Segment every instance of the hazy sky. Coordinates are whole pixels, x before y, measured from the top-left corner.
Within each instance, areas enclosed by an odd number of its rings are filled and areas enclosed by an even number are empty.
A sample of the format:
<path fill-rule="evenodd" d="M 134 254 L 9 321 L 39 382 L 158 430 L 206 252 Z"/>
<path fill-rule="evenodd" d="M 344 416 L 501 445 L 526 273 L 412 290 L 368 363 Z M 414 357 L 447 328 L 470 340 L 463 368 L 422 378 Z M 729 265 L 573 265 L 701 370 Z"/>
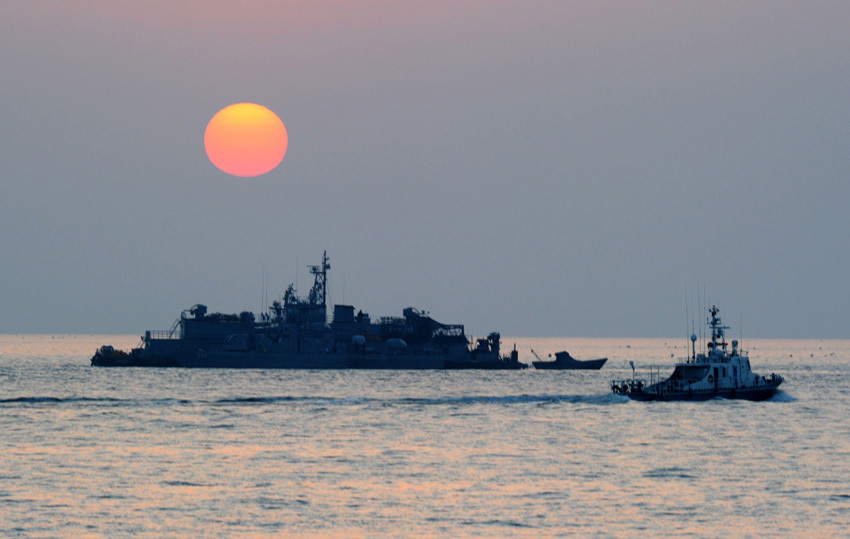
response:
<path fill-rule="evenodd" d="M 272 299 L 293 281 L 305 295 L 311 285 L 307 269 L 326 249 L 331 259 L 331 299 L 382 317 L 414 305 L 446 323 L 462 323 L 474 335 L 676 337 L 687 332 L 686 304 L 699 283 L 735 328 L 742 322 L 745 337 L 850 338 L 850 38 L 850 2 L 381 1 L 45 1 L 9 0 L 0 21 L 0 333 L 136 333 L 169 327 L 182 310 L 200 302 L 221 313 L 260 309 L 265 274 Z M 283 164 L 269 174 L 249 180 L 228 176 L 209 163 L 202 142 L 207 122 L 223 106 L 243 101 L 260 103 L 278 113 L 290 135 Z"/>

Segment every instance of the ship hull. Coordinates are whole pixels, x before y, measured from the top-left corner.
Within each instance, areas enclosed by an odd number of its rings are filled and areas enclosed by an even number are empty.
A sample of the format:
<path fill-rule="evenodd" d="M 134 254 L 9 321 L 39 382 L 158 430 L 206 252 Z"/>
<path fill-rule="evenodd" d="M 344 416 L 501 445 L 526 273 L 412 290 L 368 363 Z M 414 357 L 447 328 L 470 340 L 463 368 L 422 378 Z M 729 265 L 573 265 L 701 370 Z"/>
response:
<path fill-rule="evenodd" d="M 536 361 L 532 362 L 535 369 L 552 370 L 600 370 L 607 360 L 607 358 L 600 358 L 602 359 L 586 360 L 558 361 Z"/>
<path fill-rule="evenodd" d="M 208 352 L 202 355 L 163 355 L 108 357 L 96 354 L 92 361 L 92 366 L 111 367 L 163 367 L 196 368 L 251 369 L 404 369 L 414 370 L 445 369 L 446 360 L 443 356 L 427 355 L 386 355 L 377 356 L 345 354 L 284 354 L 245 352 L 241 353 L 221 352 Z"/>
<path fill-rule="evenodd" d="M 487 361 L 467 361 L 447 360 L 443 368 L 450 370 L 518 370 L 527 368 L 529 366 L 526 363 L 497 360 Z"/>
<path fill-rule="evenodd" d="M 766 400 L 774 396 L 777 391 L 781 381 L 780 382 L 766 386 L 755 388 L 742 388 L 726 390 L 695 391 L 681 392 L 655 392 L 651 390 L 626 393 L 625 395 L 634 400 L 639 401 L 704 401 L 716 398 L 733 399 L 755 401 L 761 401 Z"/>

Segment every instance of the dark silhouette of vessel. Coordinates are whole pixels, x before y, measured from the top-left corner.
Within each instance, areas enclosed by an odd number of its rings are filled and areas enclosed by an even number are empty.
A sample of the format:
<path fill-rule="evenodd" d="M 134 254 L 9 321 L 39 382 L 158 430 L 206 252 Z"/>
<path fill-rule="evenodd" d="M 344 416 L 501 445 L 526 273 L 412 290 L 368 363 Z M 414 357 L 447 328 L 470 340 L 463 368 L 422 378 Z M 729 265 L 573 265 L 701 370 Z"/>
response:
<path fill-rule="evenodd" d="M 347 305 L 334 305 L 332 321 L 327 318 L 327 276 L 331 266 L 325 252 L 320 265 L 309 266 L 315 282 L 306 298 L 297 297 L 293 284 L 288 287 L 281 301 L 274 301 L 268 312 L 256 316 L 250 312 L 235 314 L 207 313 L 207 307 L 199 303 L 183 313 L 169 331 L 146 331 L 139 347 L 126 352 L 107 346 L 100 347 L 90 361 L 93 366 L 229 368 L 366 369 L 442 369 L 451 368 L 516 369 L 528 366 L 519 362 L 515 350 L 508 356 L 500 355 L 500 334 L 494 332 L 473 346 L 465 334 L 463 325 L 440 323 L 425 313 L 411 307 L 404 309 L 401 317 L 382 317 L 374 322 L 368 314 Z"/>
<path fill-rule="evenodd" d="M 532 352 L 538 360 L 532 362 L 535 369 L 566 370 L 600 370 L 607 360 L 607 358 L 603 358 L 586 360 L 578 360 L 574 358 L 566 351 L 556 352 L 554 361 L 545 361 L 540 359 L 532 349 Z"/>

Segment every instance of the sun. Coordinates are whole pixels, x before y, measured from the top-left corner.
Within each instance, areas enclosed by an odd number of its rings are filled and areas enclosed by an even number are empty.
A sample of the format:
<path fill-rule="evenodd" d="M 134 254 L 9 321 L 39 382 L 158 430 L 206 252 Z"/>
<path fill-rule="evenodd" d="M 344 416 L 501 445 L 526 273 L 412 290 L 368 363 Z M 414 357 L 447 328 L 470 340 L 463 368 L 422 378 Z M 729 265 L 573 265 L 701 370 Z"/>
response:
<path fill-rule="evenodd" d="M 288 144 L 288 137 L 286 129 L 280 118 L 271 110 L 261 105 L 250 103 L 237 103 L 224 108 L 214 115 L 208 124 L 205 132 L 204 141 L 206 152 L 211 162 L 223 172 L 240 177 L 255 177 L 269 172 L 280 164 L 286 152 Z"/>

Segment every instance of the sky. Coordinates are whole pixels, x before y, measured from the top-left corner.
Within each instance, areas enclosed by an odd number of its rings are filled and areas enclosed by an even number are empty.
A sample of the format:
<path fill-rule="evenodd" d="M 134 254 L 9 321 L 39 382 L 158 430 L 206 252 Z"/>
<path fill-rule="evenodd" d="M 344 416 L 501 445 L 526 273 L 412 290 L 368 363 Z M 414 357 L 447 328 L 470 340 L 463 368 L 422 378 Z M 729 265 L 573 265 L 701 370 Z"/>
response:
<path fill-rule="evenodd" d="M 716 302 L 735 333 L 755 338 L 850 338 L 850 241 L 850 31 L 850 3 L 843 1 L 584 2 L 562 1 L 145 1 L 80 0 L 75 2 L 10 0 L 0 22 L 0 333 L 137 333 L 170 327 L 181 311 L 201 302 L 212 312 L 258 311 L 292 282 L 305 295 L 312 284 L 307 267 L 329 252 L 331 302 L 355 305 L 375 318 L 414 306 L 447 323 L 463 323 L 468 334 L 561 337 L 679 337 L 704 320 L 697 308 Z M 286 157 L 273 172 L 254 178 L 232 177 L 212 166 L 203 149 L 204 128 L 217 111 L 238 102 L 260 103 L 282 118 L 290 138 Z"/>

